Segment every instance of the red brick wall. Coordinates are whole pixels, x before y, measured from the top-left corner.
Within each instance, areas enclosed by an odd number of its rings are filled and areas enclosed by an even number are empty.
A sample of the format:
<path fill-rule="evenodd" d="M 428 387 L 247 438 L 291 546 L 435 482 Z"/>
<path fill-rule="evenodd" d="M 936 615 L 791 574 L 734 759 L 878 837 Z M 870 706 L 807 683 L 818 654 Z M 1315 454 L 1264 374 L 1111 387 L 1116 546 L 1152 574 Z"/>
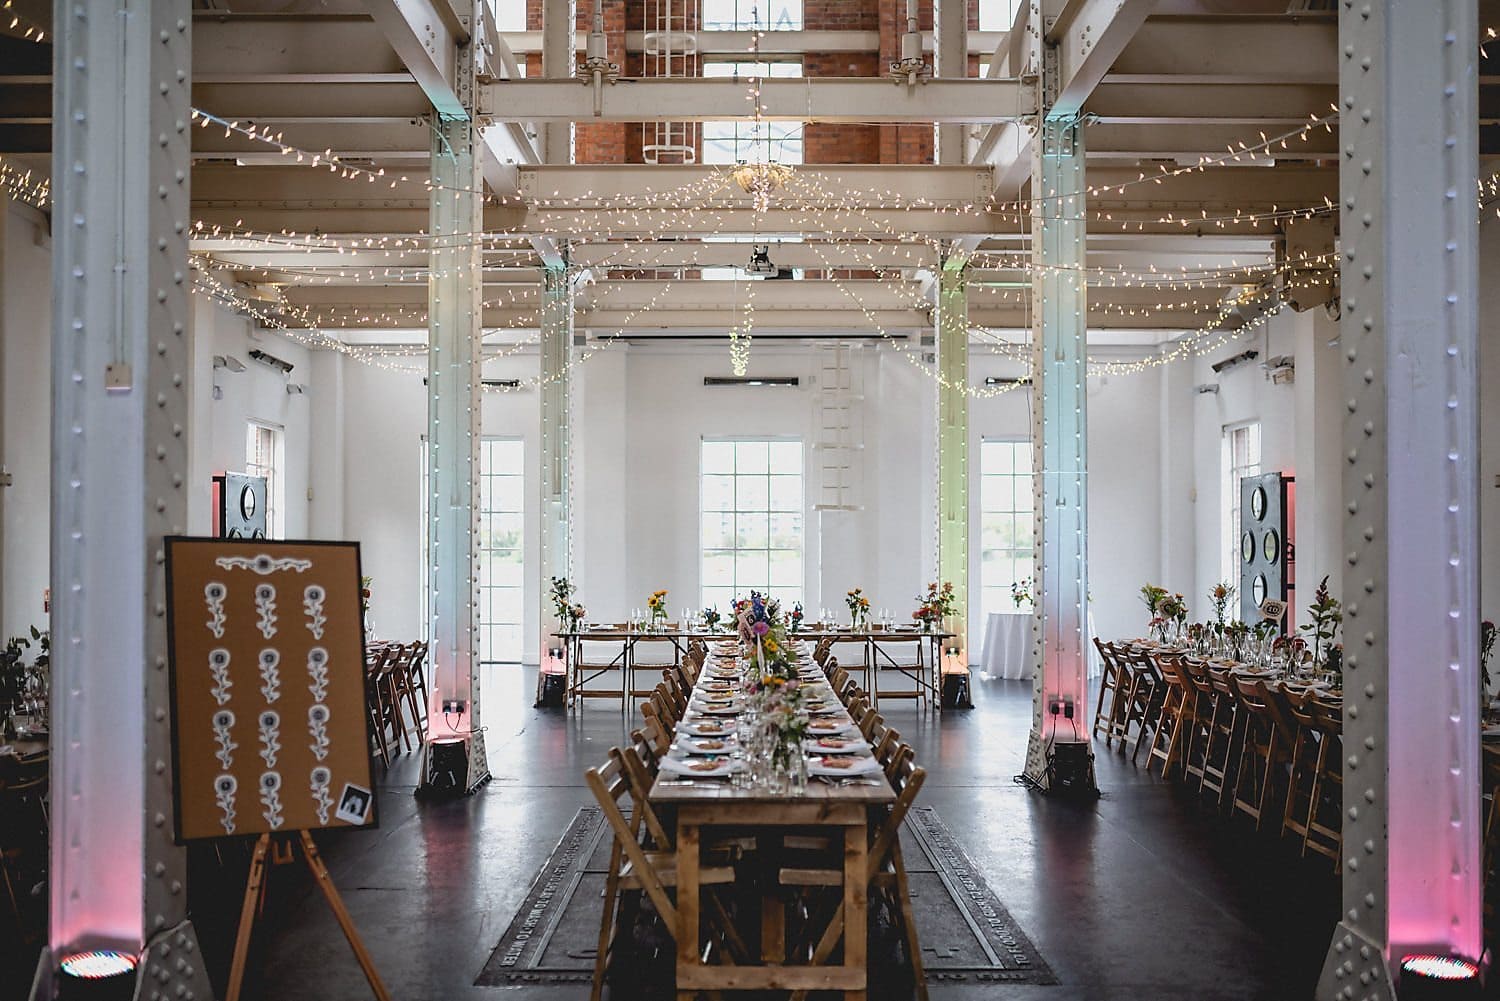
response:
<path fill-rule="evenodd" d="M 804 0 L 804 25 L 811 30 L 879 31 L 879 52 L 807 54 L 803 66 L 805 76 L 883 76 L 899 55 L 901 34 L 905 31 L 905 0 Z M 928 163 L 933 161 L 933 127 L 925 122 L 899 125 L 808 125 L 803 139 L 807 163 Z M 640 123 L 588 123 L 577 126 L 575 137 L 576 162 L 583 163 L 640 162 L 644 129 Z M 610 58 L 627 78 L 645 74 L 641 55 L 624 53 L 626 28 L 642 29 L 652 0 L 605 0 L 604 11 Z M 528 29 L 540 31 L 542 0 L 526 0 Z M 933 0 L 919 0 L 919 29 L 932 30 Z M 578 26 L 587 32 L 592 8 L 591 0 L 578 0 Z M 541 57 L 535 53 L 526 57 L 528 76 L 541 76 Z M 969 28 L 977 29 L 977 0 L 969 0 Z M 977 75 L 977 59 L 970 57 L 970 75 Z"/>

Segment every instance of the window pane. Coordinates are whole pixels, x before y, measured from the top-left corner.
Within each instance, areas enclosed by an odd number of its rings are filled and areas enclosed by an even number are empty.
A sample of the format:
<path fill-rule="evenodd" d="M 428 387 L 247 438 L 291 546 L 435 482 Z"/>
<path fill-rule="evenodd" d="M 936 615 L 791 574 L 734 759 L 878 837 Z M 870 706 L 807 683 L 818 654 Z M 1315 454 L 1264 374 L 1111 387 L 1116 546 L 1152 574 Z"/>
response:
<path fill-rule="evenodd" d="M 800 513 L 773 513 L 770 517 L 770 536 L 769 545 L 774 548 L 800 551 L 802 532 L 802 517 Z"/>
<path fill-rule="evenodd" d="M 729 442 L 704 442 L 702 448 L 702 473 L 707 474 L 721 473 L 731 475 L 734 471 L 734 444 Z"/>
<path fill-rule="evenodd" d="M 731 475 L 704 475 L 702 487 L 703 497 L 703 511 L 734 511 L 734 492 L 735 478 Z"/>
<path fill-rule="evenodd" d="M 769 478 L 761 475 L 741 476 L 737 478 L 736 501 L 736 511 L 766 511 L 770 509 L 769 498 Z"/>
<path fill-rule="evenodd" d="M 736 587 L 745 593 L 752 589 L 764 589 L 768 582 L 768 557 L 765 550 L 741 550 L 736 554 L 735 563 Z"/>
<path fill-rule="evenodd" d="M 800 442 L 775 441 L 768 444 L 768 459 L 771 472 L 781 474 L 793 474 L 800 477 L 802 473 L 802 447 Z"/>
<path fill-rule="evenodd" d="M 734 581 L 734 555 L 732 551 L 705 551 L 703 557 L 703 585 L 705 589 L 723 587 L 732 589 Z"/>
<path fill-rule="evenodd" d="M 736 546 L 740 549 L 754 549 L 765 550 L 769 545 L 769 522 L 768 515 L 764 513 L 746 513 L 742 512 L 736 515 Z"/>
<path fill-rule="evenodd" d="M 803 565 L 800 553 L 786 550 L 773 550 L 770 554 L 770 583 L 773 588 L 796 587 L 800 590 L 803 580 Z"/>
<path fill-rule="evenodd" d="M 742 441 L 736 443 L 736 472 L 742 476 L 748 473 L 764 473 L 768 472 L 769 443 L 762 441 Z"/>
<path fill-rule="evenodd" d="M 703 549 L 732 549 L 734 545 L 733 530 L 734 532 L 733 515 L 722 512 L 706 511 L 702 516 L 702 524 L 701 545 Z"/>
<path fill-rule="evenodd" d="M 770 509 L 774 511 L 803 511 L 802 476 L 798 475 L 775 475 L 770 478 Z"/>

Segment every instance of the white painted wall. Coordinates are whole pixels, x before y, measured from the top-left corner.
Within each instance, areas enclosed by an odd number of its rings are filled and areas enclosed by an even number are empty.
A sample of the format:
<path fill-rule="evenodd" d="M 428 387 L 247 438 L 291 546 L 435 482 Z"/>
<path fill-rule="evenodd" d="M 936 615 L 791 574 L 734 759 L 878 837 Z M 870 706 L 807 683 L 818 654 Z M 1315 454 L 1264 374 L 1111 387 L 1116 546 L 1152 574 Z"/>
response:
<path fill-rule="evenodd" d="M 0 402 L 4 405 L 0 427 L 0 464 L 13 476 L 13 486 L 3 489 L 3 605 L 0 639 L 25 632 L 30 625 L 44 626 L 43 593 L 48 584 L 49 565 L 51 317 L 50 278 L 51 241 L 45 219 L 37 212 L 0 196 L 0 241 L 0 262 L 0 332 L 4 332 L 0 347 Z"/>
<path fill-rule="evenodd" d="M 856 467 L 860 511 L 819 514 L 816 463 L 818 354 L 810 348 L 761 342 L 752 349 L 751 374 L 801 376 L 799 390 L 705 389 L 703 375 L 728 373 L 723 347 L 615 344 L 575 370 L 574 573 L 592 617 L 620 618 L 656 586 L 670 588 L 672 608 L 697 603 L 697 442 L 705 435 L 794 435 L 808 444 L 807 605 L 841 608 L 843 590 L 856 584 L 901 615 L 933 573 L 934 384 L 893 348 L 866 345 L 854 352 L 864 389 L 865 444 Z M 1341 594 L 1340 378 L 1336 323 L 1319 312 L 1286 312 L 1246 343 L 1269 355 L 1294 355 L 1298 373 L 1293 385 L 1272 385 L 1256 362 L 1217 376 L 1208 367 L 1238 345 L 1138 374 L 1090 380 L 1090 534 L 1092 609 L 1100 636 L 1135 635 L 1142 630 L 1137 588 L 1148 579 L 1185 592 L 1196 610 L 1220 572 L 1220 437 L 1225 424 L 1260 419 L 1264 468 L 1294 473 L 1299 479 L 1298 567 L 1304 594 L 1326 572 Z M 256 417 L 285 427 L 285 524 L 288 536 L 361 540 L 366 569 L 376 580 L 374 623 L 387 636 L 419 634 L 419 457 L 427 409 L 421 379 L 305 348 L 201 299 L 194 302 L 189 531 L 208 531 L 211 474 L 244 466 L 245 422 Z M 16 479 L 5 495 L 3 635 L 40 621 L 48 559 L 50 303 L 33 290 L 49 287 L 49 246 L 37 214 L 12 205 L 7 210 L 0 281 L 3 462 Z M 1482 592 L 1500 595 L 1500 393 L 1480 394 L 1481 440 Z M 1024 436 L 1029 430 L 1029 394 L 1019 391 L 971 402 L 973 475 L 983 438 Z M 531 471 L 538 460 L 537 396 L 527 391 L 484 397 L 483 432 L 524 438 Z M 1500 313 L 1500 284 L 1481 285 L 1481 386 L 1500 381 L 1500 350 L 1491 350 Z M 285 377 L 247 358 L 256 346 L 294 362 L 292 380 L 309 386 L 305 396 L 287 395 Z M 489 377 L 533 377 L 536 356 L 525 353 L 488 364 Z M 1016 374 L 1016 363 L 976 348 L 972 376 Z M 247 362 L 246 373 L 214 372 L 214 354 L 231 354 Z M 1480 228 L 1484 260 L 1500 254 L 1497 224 Z M 541 582 L 526 597 L 527 630 L 534 630 Z M 535 567 L 536 510 L 527 522 L 527 559 Z M 1196 395 L 1195 384 L 1218 382 L 1218 395 Z M 975 615 L 971 644 L 982 638 L 983 620 Z"/>

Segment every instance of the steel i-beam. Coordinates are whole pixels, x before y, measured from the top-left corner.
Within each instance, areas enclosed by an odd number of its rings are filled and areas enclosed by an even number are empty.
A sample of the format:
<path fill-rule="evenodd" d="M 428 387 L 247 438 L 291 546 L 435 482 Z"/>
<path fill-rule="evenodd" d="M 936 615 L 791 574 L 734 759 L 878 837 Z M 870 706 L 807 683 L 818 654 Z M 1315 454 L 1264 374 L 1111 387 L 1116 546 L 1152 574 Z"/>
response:
<path fill-rule="evenodd" d="M 1343 495 L 1346 505 L 1342 755 L 1342 912 L 1317 989 L 1318 999 L 1394 999 L 1393 973 L 1407 954 L 1432 952 L 1476 959 L 1483 948 L 1479 728 L 1477 276 L 1477 12 L 1474 0 L 1437 0 L 1428 4 L 1375 0 L 1339 9 L 1341 288 L 1340 352 L 1344 358 Z"/>
<path fill-rule="evenodd" d="M 938 379 L 937 402 L 937 446 L 938 582 L 953 583 L 958 613 L 943 625 L 958 637 L 950 643 L 961 652 L 967 647 L 967 623 L 969 616 L 969 483 L 968 358 L 969 347 L 966 279 L 967 261 L 963 255 L 949 255 L 943 259 L 939 276 L 936 331 Z"/>
<path fill-rule="evenodd" d="M 571 577 L 570 516 L 570 362 L 574 330 L 572 288 L 567 266 L 546 268 L 540 322 L 541 356 L 541 453 L 540 457 L 541 485 L 540 595 L 549 594 L 552 577 Z M 561 625 L 545 600 L 540 610 L 542 664 L 547 663 L 548 650 L 559 645 L 552 635 Z"/>
<path fill-rule="evenodd" d="M 143 956 L 139 978 L 166 994 L 212 996 L 193 928 L 186 918 L 185 856 L 174 840 L 163 537 L 185 531 L 187 507 L 187 423 L 191 409 L 188 253 L 191 17 L 188 0 L 138 0 L 128 15 L 92 4 L 56 4 L 54 37 L 53 278 L 51 581 L 53 595 L 50 907 L 49 947 L 42 956 L 32 997 L 51 998 L 60 955 L 78 948 L 113 948 Z"/>
<path fill-rule="evenodd" d="M 432 242 L 429 288 L 428 405 L 429 517 L 428 525 L 429 627 L 432 673 L 429 737 L 424 749 L 423 785 L 434 786 L 441 781 L 431 773 L 434 743 L 463 741 L 468 748 L 467 792 L 489 778 L 480 718 L 479 687 L 477 521 L 477 459 L 480 436 L 480 367 L 482 265 L 481 234 L 482 182 L 478 159 L 478 133 L 471 120 L 439 118 L 433 122 L 430 215 Z"/>
<path fill-rule="evenodd" d="M 1035 554 L 1033 564 L 1033 648 L 1034 716 L 1024 772 L 1037 786 L 1049 787 L 1055 744 L 1089 741 L 1087 709 L 1087 496 L 1085 211 L 1084 131 L 1079 121 L 1043 119 L 1039 127 L 1033 159 L 1033 363 L 1032 367 Z"/>

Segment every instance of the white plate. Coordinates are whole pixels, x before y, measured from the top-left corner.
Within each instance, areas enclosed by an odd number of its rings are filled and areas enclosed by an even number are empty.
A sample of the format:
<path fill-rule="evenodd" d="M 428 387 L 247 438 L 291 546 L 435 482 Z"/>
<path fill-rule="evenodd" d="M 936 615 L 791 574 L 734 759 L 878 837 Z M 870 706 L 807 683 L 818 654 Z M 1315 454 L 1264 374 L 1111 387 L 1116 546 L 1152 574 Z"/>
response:
<path fill-rule="evenodd" d="M 711 764 L 705 759 L 692 759 L 691 764 L 687 761 L 670 757 L 664 758 L 661 763 L 661 771 L 680 776 L 699 778 L 709 778 L 726 777 L 741 764 L 727 756 L 712 762 L 712 767 L 703 767 Z"/>
<path fill-rule="evenodd" d="M 733 720 L 721 719 L 695 719 L 681 721 L 678 725 L 678 730 L 690 736 L 700 736 L 721 737 L 734 734 L 736 728 Z"/>
<path fill-rule="evenodd" d="M 808 768 L 809 774 L 835 777 L 840 776 L 858 776 L 875 774 L 882 771 L 882 765 L 873 757 L 850 757 L 846 755 L 826 758 L 813 756 L 808 759 Z M 845 765 L 837 764 L 829 765 L 832 763 L 848 763 Z"/>
<path fill-rule="evenodd" d="M 720 737 L 697 737 L 685 736 L 672 744 L 671 750 L 679 757 L 687 755 L 708 755 L 715 756 L 729 754 L 737 748 L 737 739 L 732 734 Z"/>
<path fill-rule="evenodd" d="M 810 738 L 804 741 L 804 748 L 809 755 L 818 756 L 822 755 L 871 756 L 873 752 L 869 744 L 858 736 L 836 736 L 834 737 Z M 823 740 L 831 741 L 839 746 L 824 746 Z"/>
<path fill-rule="evenodd" d="M 815 737 L 852 734 L 857 731 L 852 722 L 835 718 L 818 718 L 810 721 L 808 727 L 809 736 Z"/>

